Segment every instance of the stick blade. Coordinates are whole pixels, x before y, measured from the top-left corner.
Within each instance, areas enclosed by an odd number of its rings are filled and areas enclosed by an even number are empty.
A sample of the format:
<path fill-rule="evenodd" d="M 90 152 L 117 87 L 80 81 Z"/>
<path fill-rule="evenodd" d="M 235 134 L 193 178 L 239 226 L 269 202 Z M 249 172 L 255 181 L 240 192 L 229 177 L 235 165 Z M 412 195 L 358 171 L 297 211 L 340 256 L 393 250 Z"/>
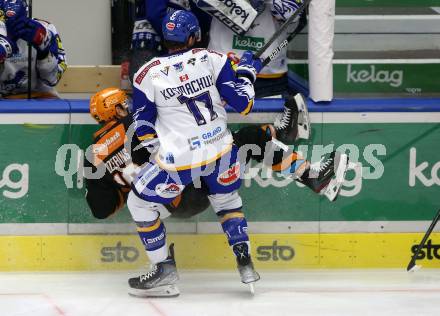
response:
<path fill-rule="evenodd" d="M 410 264 L 407 268 L 407 272 L 413 273 L 414 272 L 420 270 L 422 266 L 420 265 L 413 264 L 411 267 Z"/>

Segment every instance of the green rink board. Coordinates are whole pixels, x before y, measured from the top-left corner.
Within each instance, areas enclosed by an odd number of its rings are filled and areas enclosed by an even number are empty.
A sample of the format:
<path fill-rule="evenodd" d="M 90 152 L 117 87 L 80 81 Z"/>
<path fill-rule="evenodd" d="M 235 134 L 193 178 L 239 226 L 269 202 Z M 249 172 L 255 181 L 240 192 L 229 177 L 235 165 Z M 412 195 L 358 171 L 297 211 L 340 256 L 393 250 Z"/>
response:
<path fill-rule="evenodd" d="M 440 78 L 440 63 L 421 63 L 413 64 L 409 63 L 389 63 L 335 64 L 333 66 L 333 84 L 335 93 L 388 93 L 411 94 L 434 93 L 440 93 L 439 81 L 433 78 Z M 289 69 L 301 77 L 307 80 L 308 76 L 308 68 L 306 64 L 289 64 Z"/>
<path fill-rule="evenodd" d="M 268 178 L 266 172 L 260 170 L 255 177 L 244 181 L 240 191 L 243 198 L 245 211 L 250 221 L 362 221 L 385 220 L 389 221 L 412 220 L 430 220 L 439 203 L 440 170 L 440 124 L 436 123 L 333 123 L 331 124 L 313 124 L 312 139 L 299 148 L 311 158 L 311 144 L 334 144 L 334 149 L 343 144 L 355 144 L 349 152 L 351 162 L 359 161 L 365 170 L 375 171 L 383 163 L 385 173 L 378 179 L 366 179 L 360 177 L 359 171 L 349 171 L 347 177 L 348 183 L 343 189 L 343 193 L 334 204 L 308 190 L 275 175 Z M 110 219 L 103 221 L 93 219 L 84 200 L 84 188 L 66 188 L 62 177 L 55 173 L 54 168 L 57 148 L 66 143 L 73 143 L 84 149 L 90 142 L 92 133 L 98 128 L 93 125 L 42 125 L 37 126 L 15 125 L 2 125 L 0 140 L 2 147 L 0 159 L 0 175 L 4 175 L 0 187 L 0 223 L 131 223 L 129 212 L 125 209 Z M 17 170 L 5 175 L 4 170 L 13 164 L 29 165 L 28 190 L 24 196 L 12 198 L 5 196 L 5 192 L 18 192 L 23 189 L 22 178 Z M 363 157 L 362 153 L 369 144 L 383 144 L 387 150 L 385 155 L 372 154 L 379 160 Z M 208 211 L 191 220 L 216 221 L 212 211 Z M 361 152 L 358 160 L 356 147 Z M 238 128 L 237 124 L 232 124 L 232 128 Z M 409 157 L 412 147 L 413 157 Z M 410 185 L 411 177 L 415 183 Z M 415 170 L 410 170 L 411 164 Z"/>
<path fill-rule="evenodd" d="M 336 0 L 336 6 L 339 7 L 433 7 L 440 6 L 440 0 Z"/>

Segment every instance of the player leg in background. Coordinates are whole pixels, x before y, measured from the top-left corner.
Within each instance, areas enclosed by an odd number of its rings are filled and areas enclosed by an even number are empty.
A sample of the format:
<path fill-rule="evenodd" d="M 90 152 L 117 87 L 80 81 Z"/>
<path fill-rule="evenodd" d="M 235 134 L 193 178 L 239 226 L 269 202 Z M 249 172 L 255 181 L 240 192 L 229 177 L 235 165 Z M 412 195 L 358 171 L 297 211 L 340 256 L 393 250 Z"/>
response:
<path fill-rule="evenodd" d="M 271 165 L 273 170 L 302 183 L 317 193 L 323 194 L 331 201 L 335 200 L 343 181 L 348 162 L 346 158 L 338 153 L 333 153 L 326 159 L 324 158 L 317 164 L 312 165 L 297 153 L 293 151 L 289 150 L 288 146 L 283 143 L 279 139 L 290 142 L 300 139 L 309 139 L 311 130 L 309 115 L 304 97 L 298 94 L 293 97 L 287 97 L 285 104 L 285 109 L 281 116 L 276 120 L 283 123 L 274 126 L 270 125 L 259 126 L 255 125 L 242 128 L 233 134 L 235 144 L 240 147 L 247 144 L 256 144 L 259 148 L 260 154 L 255 154 L 250 151 L 246 152 L 246 161 L 253 159 L 259 162 L 263 162 L 267 165 Z M 297 118 L 301 115 L 302 117 L 301 121 Z"/>
<path fill-rule="evenodd" d="M 236 258 L 237 265 L 242 283 L 249 284 L 254 283 L 260 279 L 259 274 L 255 271 L 251 257 L 250 250 L 250 243 L 247 231 L 248 227 L 246 219 L 242 209 L 242 200 L 238 193 L 238 190 L 241 184 L 241 177 L 243 173 L 243 167 L 238 160 L 238 149 L 235 145 L 231 152 L 218 160 L 213 170 L 207 175 L 201 178 L 206 184 L 209 190 L 208 197 L 212 206 L 218 217 L 223 230 L 227 237 L 229 243 Z M 253 291 L 252 285 L 250 290 Z"/>
<path fill-rule="evenodd" d="M 129 279 L 129 293 L 136 296 L 147 297 L 172 296 L 176 296 L 180 293 L 176 285 L 179 278 L 174 257 L 173 243 L 169 247 L 169 255 L 167 250 L 166 235 L 166 229 L 160 218 L 162 214 L 170 214 L 164 205 L 170 203 L 182 192 L 185 185 L 181 183 L 177 174 L 171 174 L 161 169 L 157 164 L 148 163 L 140 172 L 135 180 L 133 181 L 132 188 L 127 201 L 127 205 L 133 219 L 136 224 L 139 236 L 146 250 L 147 255 L 152 265 L 152 269 L 144 275 Z"/>

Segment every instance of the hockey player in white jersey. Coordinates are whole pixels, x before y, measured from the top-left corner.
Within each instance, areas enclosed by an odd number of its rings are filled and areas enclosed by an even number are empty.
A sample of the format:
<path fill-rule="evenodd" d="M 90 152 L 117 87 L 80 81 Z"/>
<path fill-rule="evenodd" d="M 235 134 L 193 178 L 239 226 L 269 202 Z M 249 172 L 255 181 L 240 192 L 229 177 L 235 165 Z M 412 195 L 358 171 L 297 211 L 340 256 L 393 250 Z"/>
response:
<path fill-rule="evenodd" d="M 233 27 L 226 26 L 224 22 L 218 18 L 218 14 L 214 14 L 210 29 L 210 40 L 208 48 L 225 53 L 238 63 L 239 57 L 245 51 L 249 50 L 255 52 L 265 45 L 280 26 L 284 22 L 301 6 L 304 0 L 250 0 L 249 2 L 259 14 L 244 34 L 236 34 Z M 288 87 L 287 66 L 287 49 L 285 46 L 278 55 L 266 66 L 262 69 L 255 84 L 256 98 L 281 95 L 285 98 L 284 113 L 275 121 L 275 125 L 278 139 L 286 143 L 293 143 L 299 138 L 307 140 L 310 136 L 310 121 L 305 99 L 302 95 Z M 292 32 L 304 28 L 307 22 L 305 13 L 301 15 L 288 29 Z M 286 38 L 287 33 L 278 37 L 261 58 L 265 57 Z M 203 9 L 212 14 L 213 7 L 208 6 L 206 0 L 197 0 L 197 4 Z M 235 0 L 236 4 L 247 0 Z M 216 1 L 208 1 L 212 4 Z"/>
<path fill-rule="evenodd" d="M 0 0 L 0 97 L 9 98 L 15 98 L 26 97 L 26 93 L 28 88 L 28 42 L 32 47 L 32 70 L 31 85 L 33 97 L 56 97 L 57 94 L 54 88 L 59 81 L 67 66 L 65 60 L 65 53 L 60 38 L 54 25 L 46 21 L 35 19 L 31 19 L 27 17 L 27 5 L 25 1 L 21 0 Z"/>
<path fill-rule="evenodd" d="M 245 115 L 251 111 L 254 100 L 253 80 L 261 67 L 261 61 L 254 59 L 251 52 L 245 53 L 235 72 L 226 55 L 211 50 L 191 48 L 200 37 L 200 28 L 194 15 L 187 11 L 178 10 L 166 16 L 162 26 L 164 41 L 171 55 L 152 59 L 137 72 L 134 78 L 133 105 L 135 111 L 136 133 L 147 147 L 157 138 L 160 145 L 154 161 L 144 166 L 134 181 L 127 202 L 131 214 L 136 224 L 140 238 L 154 269 L 146 274 L 129 280 L 130 293 L 139 296 L 175 296 L 180 293 L 176 285 L 178 277 L 172 246 L 168 257 L 165 228 L 159 217 L 161 211 L 166 211 L 164 206 L 180 194 L 185 186 L 199 178 L 208 186 L 209 200 L 220 221 L 237 261 L 242 283 L 253 283 L 260 279 L 252 264 L 246 220 L 242 211 L 242 201 L 237 191 L 240 186 L 243 167 L 238 158 L 238 150 L 226 125 L 227 117 L 224 106 L 226 102 L 237 111 Z"/>

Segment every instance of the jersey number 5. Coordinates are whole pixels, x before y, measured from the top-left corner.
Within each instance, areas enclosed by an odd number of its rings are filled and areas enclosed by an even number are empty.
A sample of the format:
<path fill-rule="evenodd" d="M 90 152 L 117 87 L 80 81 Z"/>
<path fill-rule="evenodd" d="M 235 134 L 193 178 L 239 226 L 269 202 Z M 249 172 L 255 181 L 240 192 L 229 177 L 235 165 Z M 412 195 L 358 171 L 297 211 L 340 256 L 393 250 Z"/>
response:
<path fill-rule="evenodd" d="M 206 92 L 191 98 L 181 95 L 176 99 L 182 104 L 186 104 L 190 112 L 194 116 L 195 120 L 198 125 L 205 125 L 206 121 L 196 103 L 197 102 L 203 103 L 208 110 L 210 114 L 210 119 L 211 121 L 215 120 L 218 116 L 214 110 L 212 100 L 208 90 Z"/>

